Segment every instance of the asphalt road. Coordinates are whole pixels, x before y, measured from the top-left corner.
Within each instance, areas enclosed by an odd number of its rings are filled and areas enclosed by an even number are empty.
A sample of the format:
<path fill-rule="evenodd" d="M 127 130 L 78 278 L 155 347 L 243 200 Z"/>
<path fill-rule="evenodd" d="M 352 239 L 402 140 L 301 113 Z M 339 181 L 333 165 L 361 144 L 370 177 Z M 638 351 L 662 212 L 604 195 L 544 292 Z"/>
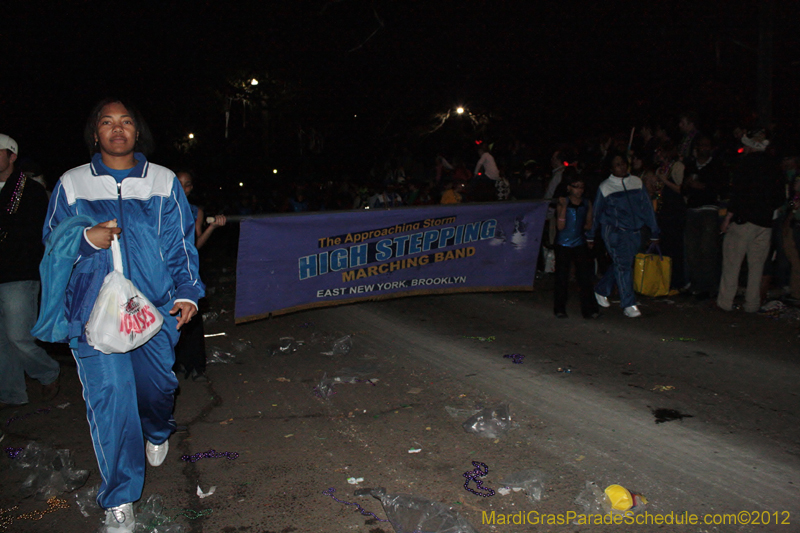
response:
<path fill-rule="evenodd" d="M 596 320 L 581 320 L 573 295 L 569 319 L 555 319 L 546 279 L 532 293 L 501 293 L 409 298 L 320 309 L 234 327 L 229 311 L 206 326 L 207 333 L 227 333 L 208 340 L 210 348 L 232 353 L 229 363 L 210 365 L 211 385 L 182 381 L 175 417 L 187 430 L 171 437 L 171 455 L 161 468 L 149 469 L 144 495 L 162 494 L 167 514 L 191 532 L 393 531 L 390 526 L 321 494 L 327 487 L 336 487 L 338 497 L 385 518 L 377 499 L 355 499 L 346 477 L 365 477 L 359 487 L 385 486 L 390 492 L 410 492 L 454 507 L 480 531 L 708 531 L 800 531 L 800 425 L 798 421 L 798 321 L 737 312 L 723 313 L 689 299 L 642 300 L 643 318 L 628 319 L 614 306 Z M 487 513 L 579 511 L 574 500 L 587 480 L 603 486 L 616 482 L 646 496 L 650 513 L 747 514 L 771 521 L 769 525 L 620 526 L 486 524 Z M 62 393 L 47 413 L 35 402 L 13 415 L 3 446 L 23 446 L 29 439 L 72 451 L 77 466 L 91 470 L 89 485 L 97 481 L 79 385 L 66 358 Z M 520 494 L 480 498 L 464 490 L 464 473 L 476 459 L 492 467 L 486 484 L 498 488 L 504 475 L 532 466 L 544 474 L 546 490 L 541 502 L 533 503 Z M 473 408 L 508 402 L 515 427 L 504 437 L 492 440 L 466 434 L 444 407 Z M 73 508 L 48 513 L 39 521 L 16 519 L 9 531 L 94 531 L 102 516 L 97 511 L 85 518 Z M 21 498 L 16 489 L 20 476 L 5 458 L 1 466 L 0 508 L 21 507 L 6 516 L 46 508 L 45 502 Z M 326 401 L 314 395 L 313 388 L 323 376 L 360 376 L 361 382 L 335 386 L 337 394 Z M 339 334 L 352 334 L 353 352 L 337 358 L 321 354 Z M 292 355 L 268 357 L 268 347 L 287 335 L 304 342 Z M 212 449 L 239 453 L 237 460 L 219 458 L 186 463 L 179 457 Z M 231 310 L 231 287 L 222 283 L 210 298 L 212 311 Z M 659 408 L 684 417 L 656 424 Z M 197 488 L 218 487 L 214 495 L 199 500 Z M 522 364 L 513 364 L 507 354 L 525 355 Z"/>

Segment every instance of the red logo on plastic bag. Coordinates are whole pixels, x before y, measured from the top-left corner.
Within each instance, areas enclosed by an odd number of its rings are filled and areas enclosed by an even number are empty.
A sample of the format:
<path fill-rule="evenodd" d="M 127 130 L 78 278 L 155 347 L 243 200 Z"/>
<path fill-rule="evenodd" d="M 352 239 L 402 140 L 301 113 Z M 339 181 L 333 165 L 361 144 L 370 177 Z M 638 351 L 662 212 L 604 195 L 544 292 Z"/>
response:
<path fill-rule="evenodd" d="M 132 296 L 124 305 L 123 311 L 120 323 L 120 332 L 129 335 L 134 333 L 139 334 L 146 330 L 150 326 L 157 321 L 148 305 L 143 305 L 138 296 Z"/>

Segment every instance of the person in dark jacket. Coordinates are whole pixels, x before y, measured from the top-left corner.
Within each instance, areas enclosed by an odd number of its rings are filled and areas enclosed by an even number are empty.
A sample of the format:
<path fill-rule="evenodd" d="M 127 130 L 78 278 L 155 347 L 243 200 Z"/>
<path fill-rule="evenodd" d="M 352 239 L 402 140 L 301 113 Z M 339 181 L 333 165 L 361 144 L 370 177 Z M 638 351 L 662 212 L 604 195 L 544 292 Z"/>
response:
<path fill-rule="evenodd" d="M 719 226 L 719 212 L 720 198 L 724 197 L 726 185 L 725 171 L 720 159 L 714 155 L 711 139 L 705 136 L 700 136 L 695 143 L 694 156 L 687 164 L 682 188 L 687 204 L 686 223 L 684 237 L 686 260 L 688 267 L 688 280 L 691 285 L 692 294 L 699 300 L 705 300 L 715 296 L 719 285 L 721 258 Z"/>
<path fill-rule="evenodd" d="M 625 315 L 631 319 L 642 315 L 637 306 L 633 288 L 633 262 L 641 241 L 640 229 L 644 226 L 649 226 L 651 233 L 651 243 L 658 244 L 660 232 L 649 196 L 640 178 L 629 174 L 627 159 L 623 153 L 613 155 L 611 161 L 612 173 L 599 187 L 594 204 L 593 223 L 591 228 L 587 233 L 587 245 L 592 249 L 596 233 L 602 232 L 602 237 L 613 263 L 595 287 L 595 296 L 599 306 L 610 307 L 608 298 L 616 284 L 620 297 L 620 304 Z"/>
<path fill-rule="evenodd" d="M 28 404 L 28 398 L 25 380 L 25 373 L 42 384 L 42 400 L 47 401 L 55 397 L 58 391 L 59 364 L 54 360 L 36 343 L 31 331 L 38 314 L 38 301 L 40 288 L 39 265 L 45 250 L 39 239 L 47 210 L 48 199 L 44 188 L 15 168 L 19 145 L 9 136 L 0 133 L 0 408 Z"/>
<path fill-rule="evenodd" d="M 757 312 L 761 306 L 761 279 L 765 262 L 769 253 L 773 218 L 776 210 L 783 204 L 785 194 L 777 161 L 764 151 L 770 142 L 761 130 L 756 133 L 742 136 L 743 155 L 731 179 L 731 191 L 728 211 L 720 229 L 724 233 L 722 271 L 717 303 L 722 310 L 729 311 L 733 309 L 733 301 L 737 291 L 741 265 L 746 255 L 748 262 L 748 277 L 744 308 L 745 312 Z"/>

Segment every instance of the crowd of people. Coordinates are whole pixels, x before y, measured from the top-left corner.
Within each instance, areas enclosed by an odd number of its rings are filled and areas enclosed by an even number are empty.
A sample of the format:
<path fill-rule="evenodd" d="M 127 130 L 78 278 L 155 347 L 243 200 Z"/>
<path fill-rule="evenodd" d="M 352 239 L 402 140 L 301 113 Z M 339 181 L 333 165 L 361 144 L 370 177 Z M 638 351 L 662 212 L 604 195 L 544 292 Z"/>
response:
<path fill-rule="evenodd" d="M 344 176 L 340 179 L 306 179 L 273 189 L 266 197 L 243 193 L 238 200 L 216 208 L 234 214 L 382 208 L 487 201 L 546 199 L 552 204 L 544 239 L 545 250 L 558 251 L 556 207 L 571 195 L 566 184 L 577 176 L 584 188 L 582 199 L 594 204 L 603 181 L 614 176 L 613 159 L 621 155 L 630 176 L 637 178 L 652 205 L 662 255 L 672 258 L 671 288 L 701 300 L 715 299 L 720 309 L 731 310 L 745 258 L 749 274 L 744 309 L 752 312 L 760 309 L 771 287 L 784 291 L 787 299 L 800 299 L 800 260 L 797 252 L 800 230 L 795 230 L 797 196 L 800 186 L 797 177 L 800 148 L 790 136 L 769 128 L 702 131 L 697 114 L 689 110 L 674 119 L 674 131 L 659 125 L 641 124 L 629 132 L 609 134 L 555 146 L 545 158 L 534 146 L 518 141 L 476 141 L 472 148 L 417 158 L 407 150 L 398 149 L 375 164 L 362 178 Z M 653 229 L 642 212 L 632 221 L 642 238 L 633 253 L 647 251 Z M 597 234 L 598 244 L 588 255 L 599 262 L 600 276 L 611 260 L 604 234 Z"/>

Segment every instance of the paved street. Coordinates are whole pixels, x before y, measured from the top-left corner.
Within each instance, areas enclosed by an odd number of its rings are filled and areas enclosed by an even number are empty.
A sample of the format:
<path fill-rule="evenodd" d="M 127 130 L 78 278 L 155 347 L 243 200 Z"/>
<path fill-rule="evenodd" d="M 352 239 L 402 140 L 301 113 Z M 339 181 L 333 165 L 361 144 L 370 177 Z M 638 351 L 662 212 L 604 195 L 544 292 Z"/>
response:
<path fill-rule="evenodd" d="M 227 362 L 209 365 L 210 385 L 181 380 L 175 419 L 187 429 L 171 437 L 171 453 L 162 467 L 149 469 L 144 496 L 163 495 L 166 515 L 192 532 L 393 532 L 377 499 L 354 497 L 353 488 L 385 487 L 388 493 L 411 493 L 454 507 L 480 531 L 620 531 L 620 526 L 497 524 L 499 514 L 582 512 L 574 501 L 588 480 L 604 487 L 615 482 L 647 497 L 650 513 L 750 513 L 772 521 L 768 526 L 661 526 L 657 531 L 800 531 L 798 388 L 798 320 L 718 311 L 680 296 L 672 300 L 642 299 L 643 318 L 631 321 L 613 306 L 599 320 L 582 320 L 573 295 L 569 320 L 554 319 L 548 279 L 541 280 L 533 293 L 502 293 L 410 298 L 316 310 L 235 326 L 232 319 L 233 281 L 223 277 L 208 301 L 220 318 L 206 324 L 206 333 L 227 333 L 208 339 L 209 351 L 228 352 Z M 24 446 L 29 440 L 71 450 L 77 467 L 91 470 L 88 486 L 98 482 L 76 371 L 65 357 L 62 391 L 51 407 L 33 402 L 16 413 L 4 411 L 5 446 Z M 489 467 L 482 484 L 496 490 L 507 475 L 534 468 L 544 476 L 543 498 L 534 504 L 521 492 L 482 498 L 464 489 L 465 474 L 474 469 L 472 460 Z M 514 426 L 508 434 L 494 440 L 466 433 L 447 409 L 471 410 L 509 403 Z M 102 519 L 99 510 L 86 519 L 72 506 L 46 514 L 41 521 L 15 520 L 9 531 L 93 532 Z M 45 502 L 18 498 L 19 473 L 3 457 L 0 508 L 21 507 L 10 515 L 46 508 Z M 359 380 L 332 386 L 335 394 L 325 401 L 313 391 L 325 375 Z M 354 348 L 344 356 L 325 355 L 335 339 L 351 334 Z M 280 338 L 290 336 L 302 343 L 294 353 L 269 356 Z M 374 518 L 322 493 L 332 487 L 338 500 L 357 503 Z M 658 423 L 655 415 L 667 412 L 684 418 Z M 217 490 L 207 498 L 198 498 L 197 487 Z M 212 449 L 228 457 L 196 457 Z M 655 527 L 627 526 L 626 530 L 654 531 Z M 503 355 L 523 354 L 522 365 Z M 351 477 L 365 479 L 356 486 L 346 482 Z M 181 455 L 195 455 L 195 462 L 181 461 Z M 484 524 L 494 510 L 495 524 Z M 775 519 L 791 524 L 775 527 Z"/>

